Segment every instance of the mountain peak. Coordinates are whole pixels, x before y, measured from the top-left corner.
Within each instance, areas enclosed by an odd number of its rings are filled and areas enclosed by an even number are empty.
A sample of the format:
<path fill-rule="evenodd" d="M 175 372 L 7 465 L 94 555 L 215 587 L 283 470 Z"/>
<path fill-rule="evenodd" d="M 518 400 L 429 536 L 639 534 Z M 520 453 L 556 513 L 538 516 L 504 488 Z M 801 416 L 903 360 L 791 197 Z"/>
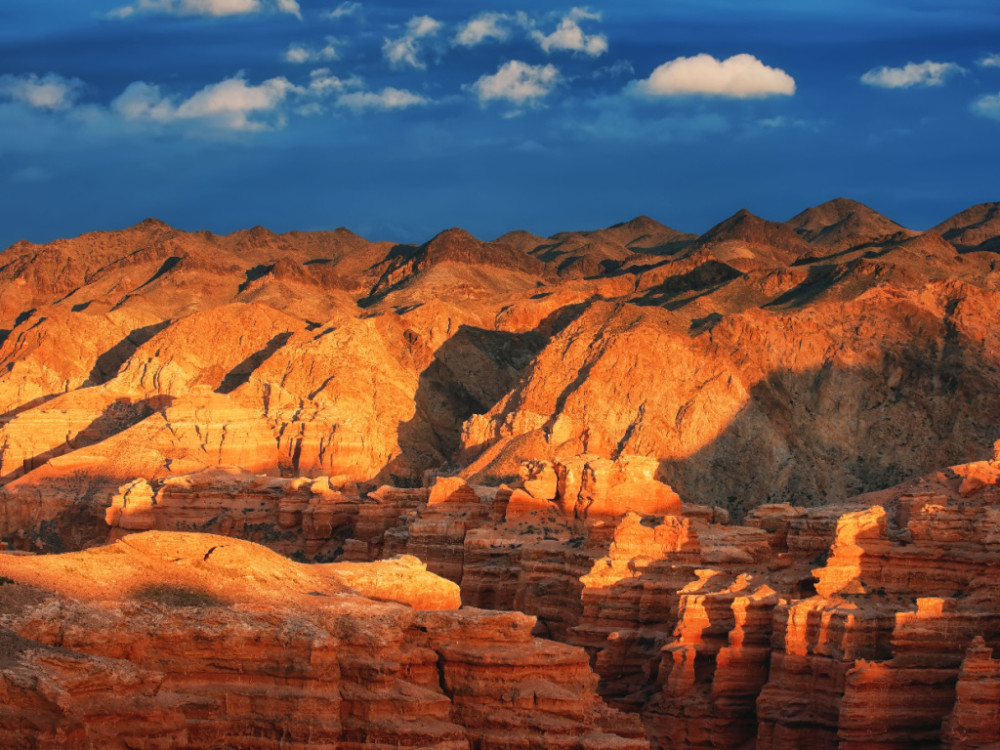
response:
<path fill-rule="evenodd" d="M 805 210 L 784 223 L 811 243 L 827 246 L 841 246 L 875 239 L 907 231 L 904 227 L 865 205 L 849 198 L 839 197 Z"/>
<path fill-rule="evenodd" d="M 727 219 L 713 227 L 697 240 L 697 244 L 704 247 L 731 241 L 740 241 L 752 248 L 768 249 L 768 255 L 777 249 L 784 259 L 790 261 L 806 250 L 807 244 L 786 224 L 765 220 L 743 208 Z M 781 253 L 790 253 L 790 256 L 782 256 Z"/>
<path fill-rule="evenodd" d="M 948 241 L 957 246 L 968 248 L 976 247 L 1000 234 L 1000 202 L 989 202 L 974 205 L 964 210 L 935 226 L 932 230 L 938 232 Z"/>
<path fill-rule="evenodd" d="M 134 225 L 132 229 L 148 231 L 151 230 L 169 230 L 173 228 L 165 222 L 155 217 L 149 217 Z"/>

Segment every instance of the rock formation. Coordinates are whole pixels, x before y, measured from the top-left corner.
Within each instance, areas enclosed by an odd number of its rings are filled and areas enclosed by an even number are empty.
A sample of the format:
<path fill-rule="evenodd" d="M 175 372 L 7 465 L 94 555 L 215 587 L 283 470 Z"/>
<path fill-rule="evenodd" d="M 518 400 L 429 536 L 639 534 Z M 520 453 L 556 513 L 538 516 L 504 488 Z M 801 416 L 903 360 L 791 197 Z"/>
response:
<path fill-rule="evenodd" d="M 99 232 L 43 245 L 20 243 L 3 252 L 0 273 L 0 486 L 4 505 L 23 506 L 0 525 L 0 536 L 48 528 L 74 548 L 98 542 L 102 511 L 74 496 L 108 497 L 134 477 L 153 479 L 224 465 L 290 478 L 328 476 L 335 489 L 355 484 L 417 486 L 426 470 L 457 468 L 476 484 L 511 482 L 522 462 L 589 453 L 613 459 L 630 453 L 657 460 L 656 476 L 684 494 L 741 515 L 763 502 L 823 504 L 973 458 L 995 439 L 1000 343 L 996 330 L 997 256 L 956 239 L 950 229 L 975 226 L 980 234 L 991 232 L 989 208 L 976 207 L 927 235 L 910 232 L 859 204 L 839 198 L 779 224 L 742 211 L 696 238 L 643 217 L 603 230 L 561 233 L 547 239 L 516 231 L 490 243 L 453 228 L 420 245 L 374 244 L 348 232 L 274 234 L 260 227 L 224 236 L 181 232 L 153 219 L 119 232 Z M 214 426 L 203 433 L 182 427 L 189 414 Z M 139 460 L 130 447 L 150 444 Z"/>
<path fill-rule="evenodd" d="M 278 747 L 645 747 L 677 749 L 987 747 L 998 742 L 1000 487 L 1000 260 L 996 204 L 977 205 L 920 234 L 854 202 L 838 198 L 781 223 L 741 211 L 697 237 L 642 217 L 604 229 L 540 236 L 514 231 L 488 243 L 452 228 L 421 244 L 372 243 L 347 231 L 275 234 L 261 227 L 225 235 L 178 231 L 157 220 L 40 245 L 22 242 L 0 253 L 0 597 L 0 744 L 14 746 L 220 747 L 239 742 Z"/>
<path fill-rule="evenodd" d="M 89 552 L 47 557 L 0 556 L 0 593 L 6 605 L 0 615 L 0 696 L 0 740 L 4 747 L 247 747 L 356 748 L 393 747 L 490 748 L 555 747 L 571 750 L 638 750 L 647 746 L 638 720 L 610 710 L 593 695 L 596 682 L 582 650 L 531 637 L 532 617 L 460 609 L 456 586 L 428 573 L 414 557 L 363 565 L 300 566 L 247 542 L 205 535 L 150 532 Z"/>

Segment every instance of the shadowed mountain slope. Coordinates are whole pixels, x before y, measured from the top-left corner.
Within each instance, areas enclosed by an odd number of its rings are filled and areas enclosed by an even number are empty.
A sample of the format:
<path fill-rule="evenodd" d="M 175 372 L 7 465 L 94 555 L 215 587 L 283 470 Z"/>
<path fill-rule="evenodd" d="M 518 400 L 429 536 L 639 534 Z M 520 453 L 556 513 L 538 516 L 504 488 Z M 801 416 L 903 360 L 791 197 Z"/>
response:
<path fill-rule="evenodd" d="M 540 237 L 521 231 L 487 242 L 452 228 L 419 245 L 370 242 L 347 231 L 274 234 L 261 226 L 224 236 L 176 230 L 159 221 L 38 245 L 21 242 L 0 253 L 0 536 L 47 524 L 72 531 L 75 546 L 99 540 L 106 506 L 121 483 L 139 477 L 156 481 L 220 464 L 280 476 L 329 476 L 333 486 L 420 485 L 427 471 L 451 470 L 494 483 L 514 477 L 522 460 L 588 452 L 656 458 L 662 476 L 690 495 L 741 513 L 771 498 L 815 506 L 977 456 L 999 436 L 1000 349 L 997 319 L 1000 257 L 993 253 L 955 251 L 954 238 L 973 227 L 978 248 L 987 242 L 995 204 L 974 207 L 929 233 L 914 234 L 852 200 L 836 199 L 777 224 L 742 210 L 696 238 L 643 216 L 605 229 Z"/>

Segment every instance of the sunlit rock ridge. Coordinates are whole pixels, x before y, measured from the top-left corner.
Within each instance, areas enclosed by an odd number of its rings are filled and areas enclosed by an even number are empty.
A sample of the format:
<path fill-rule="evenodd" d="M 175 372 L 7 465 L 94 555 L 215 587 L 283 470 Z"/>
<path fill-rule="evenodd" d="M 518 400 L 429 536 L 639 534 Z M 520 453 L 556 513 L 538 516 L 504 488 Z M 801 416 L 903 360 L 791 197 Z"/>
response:
<path fill-rule="evenodd" d="M 158 220 L 39 245 L 21 241 L 0 253 L 0 543 L 0 740 L 15 747 L 104 747 L 120 731 L 128 747 L 226 747 L 246 736 L 252 747 L 651 748 L 974 748 L 1000 742 L 1000 381 L 1000 211 L 995 203 L 976 205 L 920 233 L 855 202 L 839 198 L 778 223 L 741 210 L 698 237 L 641 217 L 604 229 L 539 236 L 516 230 L 487 242 L 455 227 L 419 244 L 372 243 L 346 230 L 279 234 L 260 227 L 224 235 L 176 230 Z M 228 663 L 184 644 L 206 640 L 239 647 Z M 105 696 L 79 676 L 89 669 L 115 688 Z M 121 585 L 94 588 L 113 569 Z"/>

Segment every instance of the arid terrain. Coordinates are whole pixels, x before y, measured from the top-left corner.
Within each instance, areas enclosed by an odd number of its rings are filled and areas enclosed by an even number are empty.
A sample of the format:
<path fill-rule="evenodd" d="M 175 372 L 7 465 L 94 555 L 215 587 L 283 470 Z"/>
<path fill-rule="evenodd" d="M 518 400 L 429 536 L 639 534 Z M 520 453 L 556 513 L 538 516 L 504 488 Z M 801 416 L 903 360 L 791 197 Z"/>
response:
<path fill-rule="evenodd" d="M 0 746 L 14 748 L 444 748 L 448 750 L 809 748 L 851 750 L 1000 748 L 1000 203 L 976 205 L 922 233 L 908 229 L 856 202 L 839 198 L 777 223 L 742 210 L 698 237 L 641 217 L 604 229 L 539 236 L 516 230 L 489 242 L 452 228 L 419 245 L 368 241 L 348 231 L 273 233 L 261 226 L 227 235 L 176 230 L 157 220 L 40 245 L 20 241 L 0 254 Z"/>

